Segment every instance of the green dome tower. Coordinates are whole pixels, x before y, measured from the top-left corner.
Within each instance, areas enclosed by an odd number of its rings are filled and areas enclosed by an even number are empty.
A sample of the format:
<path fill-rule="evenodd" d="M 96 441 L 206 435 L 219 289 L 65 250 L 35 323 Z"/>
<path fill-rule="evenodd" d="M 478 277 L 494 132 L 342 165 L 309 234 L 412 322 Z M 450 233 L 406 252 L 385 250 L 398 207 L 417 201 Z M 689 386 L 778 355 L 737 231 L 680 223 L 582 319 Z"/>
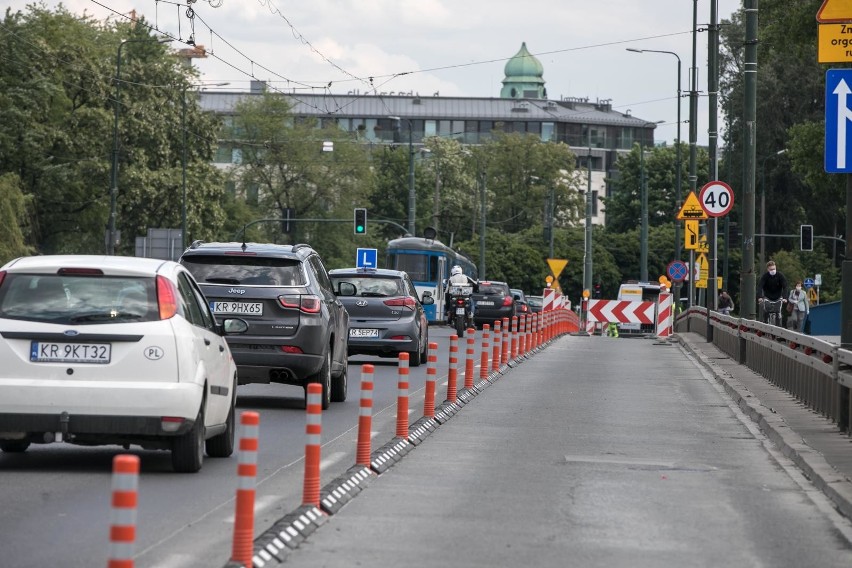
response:
<path fill-rule="evenodd" d="M 524 41 L 519 51 L 506 63 L 504 71 L 505 75 L 500 97 L 511 99 L 546 99 L 547 95 L 543 75 L 543 67 L 539 60 L 528 51 Z"/>

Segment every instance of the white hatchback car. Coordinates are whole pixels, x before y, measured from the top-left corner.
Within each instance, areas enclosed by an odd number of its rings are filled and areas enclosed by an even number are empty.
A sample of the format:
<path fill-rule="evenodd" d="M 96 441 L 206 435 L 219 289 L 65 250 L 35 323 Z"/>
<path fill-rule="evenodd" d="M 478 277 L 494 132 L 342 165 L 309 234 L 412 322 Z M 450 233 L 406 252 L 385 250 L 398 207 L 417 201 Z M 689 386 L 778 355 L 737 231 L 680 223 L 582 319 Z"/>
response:
<path fill-rule="evenodd" d="M 191 274 L 177 262 L 143 258 L 68 255 L 19 258 L 0 268 L 0 447 L 4 452 L 23 452 L 33 443 L 65 442 L 82 445 L 138 445 L 144 448 L 171 450 L 172 466 L 178 472 L 197 472 L 201 467 L 205 450 L 210 457 L 230 457 L 234 448 L 237 370 L 223 334 L 244 332 L 246 325 L 241 319 L 227 319 L 218 326 L 203 295 Z"/>

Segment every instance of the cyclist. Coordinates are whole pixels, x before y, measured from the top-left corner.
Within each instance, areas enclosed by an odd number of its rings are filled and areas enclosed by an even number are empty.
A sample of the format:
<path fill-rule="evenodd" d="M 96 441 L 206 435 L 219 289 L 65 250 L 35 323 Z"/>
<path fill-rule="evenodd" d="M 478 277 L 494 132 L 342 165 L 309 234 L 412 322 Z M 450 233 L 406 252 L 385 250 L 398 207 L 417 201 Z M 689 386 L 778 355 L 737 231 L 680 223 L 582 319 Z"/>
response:
<path fill-rule="evenodd" d="M 769 319 L 769 314 L 763 300 L 775 302 L 779 301 L 783 303 L 786 301 L 788 285 L 785 276 L 777 270 L 776 263 L 771 259 L 766 265 L 767 270 L 761 277 L 758 283 L 757 290 L 758 304 L 764 308 L 763 313 L 763 319 L 764 323 L 768 323 Z M 779 320 L 776 325 L 781 325 L 779 308 L 778 313 Z"/>

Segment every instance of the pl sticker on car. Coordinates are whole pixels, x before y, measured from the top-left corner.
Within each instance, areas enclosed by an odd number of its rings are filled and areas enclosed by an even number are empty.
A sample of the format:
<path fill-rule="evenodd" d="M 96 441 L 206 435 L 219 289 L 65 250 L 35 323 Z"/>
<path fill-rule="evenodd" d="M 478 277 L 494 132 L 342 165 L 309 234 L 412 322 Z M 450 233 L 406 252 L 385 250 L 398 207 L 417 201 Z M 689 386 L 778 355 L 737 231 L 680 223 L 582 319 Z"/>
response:
<path fill-rule="evenodd" d="M 144 349 L 144 355 L 147 359 L 152 360 L 157 360 L 161 359 L 164 355 L 164 351 L 162 348 L 155 346 L 149 346 Z"/>

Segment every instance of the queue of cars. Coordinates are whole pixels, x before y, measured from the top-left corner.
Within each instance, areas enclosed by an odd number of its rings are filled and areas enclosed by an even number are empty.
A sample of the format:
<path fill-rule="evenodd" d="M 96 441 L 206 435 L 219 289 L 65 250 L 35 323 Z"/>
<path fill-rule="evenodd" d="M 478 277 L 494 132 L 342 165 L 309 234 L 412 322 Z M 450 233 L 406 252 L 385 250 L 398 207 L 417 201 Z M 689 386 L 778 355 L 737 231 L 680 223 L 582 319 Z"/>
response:
<path fill-rule="evenodd" d="M 131 257 L 66 255 L 19 258 L 0 267 L 0 390 L 0 451 L 22 453 L 32 444 L 60 442 L 83 445 L 132 445 L 170 451 L 175 472 L 197 472 L 205 457 L 229 457 L 234 451 L 236 390 L 239 384 L 278 383 L 306 386 L 313 381 L 322 385 L 322 407 L 346 400 L 348 356 L 364 354 L 391 357 L 407 351 L 412 367 L 425 363 L 430 331 L 423 306 L 435 303 L 429 291 L 421 299 L 407 273 L 395 270 L 350 268 L 327 271 L 317 252 L 308 245 L 194 242 L 177 262 Z M 476 301 L 476 322 L 480 325 L 529 310 L 524 294 L 504 282 L 482 281 Z"/>

